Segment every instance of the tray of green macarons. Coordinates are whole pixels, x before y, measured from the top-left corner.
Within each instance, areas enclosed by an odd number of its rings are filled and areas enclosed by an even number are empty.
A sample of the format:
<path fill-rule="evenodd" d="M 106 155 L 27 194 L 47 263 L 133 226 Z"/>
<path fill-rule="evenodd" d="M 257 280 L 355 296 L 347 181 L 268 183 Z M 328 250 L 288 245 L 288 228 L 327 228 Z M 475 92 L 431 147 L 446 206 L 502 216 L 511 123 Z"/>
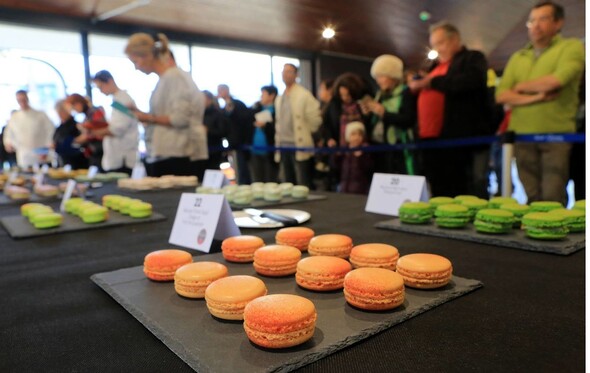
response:
<path fill-rule="evenodd" d="M 69 232 L 132 224 L 165 220 L 165 216 L 153 211 L 151 204 L 141 200 L 119 195 L 104 195 L 100 204 L 77 197 L 68 199 L 64 204 L 64 211 L 55 211 L 51 206 L 38 203 L 28 203 L 21 206 L 21 214 L 1 218 L 0 222 L 12 238 L 27 238 Z"/>
<path fill-rule="evenodd" d="M 536 201 L 528 205 L 520 204 L 512 197 L 495 197 L 489 200 L 467 195 L 453 197 L 435 197 L 426 202 L 406 202 L 400 206 L 398 218 L 376 223 L 378 228 L 428 235 L 532 251 L 544 252 L 562 255 L 568 255 L 585 247 L 585 200 L 577 201 L 571 209 L 566 209 L 561 203 L 552 201 Z"/>

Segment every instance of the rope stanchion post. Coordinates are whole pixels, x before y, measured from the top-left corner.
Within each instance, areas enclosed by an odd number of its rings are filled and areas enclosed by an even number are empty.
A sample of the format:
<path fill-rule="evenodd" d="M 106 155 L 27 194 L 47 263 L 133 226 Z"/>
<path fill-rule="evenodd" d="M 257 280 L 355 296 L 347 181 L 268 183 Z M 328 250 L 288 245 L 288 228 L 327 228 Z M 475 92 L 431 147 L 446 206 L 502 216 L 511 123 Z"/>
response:
<path fill-rule="evenodd" d="M 514 147 L 515 133 L 511 131 L 508 131 L 503 134 L 501 138 L 502 146 L 502 177 L 501 196 L 509 197 L 513 194 L 511 174 L 512 163 L 514 152 Z"/>

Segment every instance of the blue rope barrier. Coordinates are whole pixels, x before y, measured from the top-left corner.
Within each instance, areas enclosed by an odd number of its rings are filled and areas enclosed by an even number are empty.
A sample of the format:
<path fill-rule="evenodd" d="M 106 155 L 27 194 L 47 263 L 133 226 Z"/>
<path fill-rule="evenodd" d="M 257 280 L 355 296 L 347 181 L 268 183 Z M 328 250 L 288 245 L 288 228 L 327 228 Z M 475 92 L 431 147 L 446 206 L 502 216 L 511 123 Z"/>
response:
<path fill-rule="evenodd" d="M 501 136 L 484 136 L 480 137 L 435 140 L 424 142 L 420 142 L 405 144 L 383 145 L 372 145 L 355 148 L 341 147 L 334 147 L 330 148 L 324 147 L 269 146 L 259 146 L 245 145 L 231 148 L 215 147 L 209 147 L 209 152 L 218 152 L 232 150 L 249 150 L 272 152 L 278 151 L 285 152 L 293 152 L 297 151 L 318 153 L 323 154 L 329 154 L 356 151 L 361 150 L 365 152 L 378 152 L 393 151 L 414 150 L 438 148 L 443 148 L 466 147 L 483 145 L 501 142 Z M 524 142 L 545 143 L 554 142 L 585 143 L 585 133 L 569 133 L 567 134 L 538 134 L 516 135 L 515 142 Z"/>

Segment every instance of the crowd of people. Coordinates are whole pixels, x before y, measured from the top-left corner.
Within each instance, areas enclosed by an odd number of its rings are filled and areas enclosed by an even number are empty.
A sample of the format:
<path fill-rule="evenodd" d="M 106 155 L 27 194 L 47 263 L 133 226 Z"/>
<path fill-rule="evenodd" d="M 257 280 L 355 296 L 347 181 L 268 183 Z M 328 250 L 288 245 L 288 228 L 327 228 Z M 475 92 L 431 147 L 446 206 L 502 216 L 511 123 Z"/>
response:
<path fill-rule="evenodd" d="M 580 83 L 584 67 L 584 48 L 579 40 L 559 36 L 564 22 L 563 7 L 547 0 L 531 8 L 527 24 L 530 43 L 512 56 L 494 93 L 495 79 L 488 79 L 489 69 L 484 55 L 463 45 L 459 29 L 446 21 L 430 27 L 430 45 L 439 54 L 432 66 L 424 70 L 405 70 L 402 59 L 391 54 L 381 55 L 373 61 L 370 71 L 374 84 L 351 72 L 321 82 L 316 96 L 297 82 L 298 66 L 285 64 L 281 75 L 286 87 L 282 93 L 273 85 L 262 86 L 259 101 L 251 108 L 232 95 L 227 84 L 219 84 L 216 94 L 199 90 L 189 73 L 177 68 L 165 34 L 136 33 L 129 38 L 125 52 L 137 70 L 147 74 L 155 73 L 159 79 L 151 97 L 149 112 L 138 111 L 132 98 L 117 86 L 112 75 L 106 70 L 96 73 L 92 80 L 101 93 L 113 97 L 112 114 L 107 119 L 102 108 L 95 107 L 83 96 L 75 93 L 57 102 L 55 108 L 62 122 L 56 130 L 45 114 L 30 107 L 25 90 L 16 93 L 20 109 L 12 115 L 2 139 L 8 153 L 16 152 L 17 165 L 27 168 L 44 160 L 39 148 L 55 149 L 61 163 L 77 168 L 94 165 L 104 170 L 130 173 L 138 161 L 138 125 L 144 125 L 146 153 L 142 161 L 149 176 L 172 174 L 203 176 L 205 169 L 217 168 L 229 155 L 235 165 L 237 183 L 280 181 L 347 193 L 368 193 L 373 172 L 425 175 L 433 196 L 470 194 L 488 199 L 488 170 L 490 162 L 490 144 L 440 146 L 438 141 L 491 135 L 507 129 L 520 133 L 574 133 Z M 520 177 L 529 200 L 553 200 L 565 202 L 571 147 L 569 143 L 517 143 L 515 155 Z M 76 123 L 71 112 L 82 113 L 86 119 L 81 123 Z M 502 104 L 511 114 L 503 119 Z M 403 146 L 414 143 L 420 145 L 417 149 Z M 222 146 L 225 138 L 230 148 Z"/>

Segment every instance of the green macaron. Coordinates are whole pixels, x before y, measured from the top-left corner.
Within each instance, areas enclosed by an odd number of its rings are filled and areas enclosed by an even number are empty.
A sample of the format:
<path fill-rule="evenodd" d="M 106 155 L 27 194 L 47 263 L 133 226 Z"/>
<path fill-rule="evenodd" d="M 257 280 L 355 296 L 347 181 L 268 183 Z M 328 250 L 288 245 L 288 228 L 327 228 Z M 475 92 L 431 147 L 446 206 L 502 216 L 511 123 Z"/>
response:
<path fill-rule="evenodd" d="M 526 214 L 530 212 L 530 208 L 528 205 L 524 205 L 516 203 L 508 203 L 500 206 L 500 209 L 510 211 L 514 216 L 514 221 L 513 228 L 520 228 L 521 224 L 522 217 Z"/>
<path fill-rule="evenodd" d="M 489 207 L 494 209 L 498 209 L 501 205 L 509 203 L 518 203 L 518 201 L 512 197 L 507 197 L 497 196 L 499 197 L 494 197 L 489 200 Z"/>
<path fill-rule="evenodd" d="M 522 226 L 525 231 L 527 236 L 534 239 L 545 240 L 557 240 L 565 238 L 567 236 L 568 230 L 565 224 L 565 218 L 558 215 L 547 213 L 549 212 L 532 212 L 523 216 L 522 221 Z"/>
<path fill-rule="evenodd" d="M 514 216 L 510 211 L 498 209 L 482 209 L 477 212 L 474 223 L 476 231 L 483 233 L 497 234 L 501 234 L 510 232 L 514 221 Z"/>
<path fill-rule="evenodd" d="M 429 199 L 428 204 L 429 202 L 432 207 L 432 208 L 436 209 L 438 206 L 446 204 L 454 204 L 459 202 L 453 199 L 455 198 L 453 198 L 445 196 L 437 196 L 439 197 L 434 197 Z"/>
<path fill-rule="evenodd" d="M 563 206 L 560 202 L 552 201 L 537 201 L 530 203 L 531 212 L 548 212 L 555 209 L 559 209 L 563 208 Z"/>
<path fill-rule="evenodd" d="M 467 198 L 460 200 L 460 204 L 468 208 L 470 217 L 470 220 L 474 220 L 476 214 L 479 210 L 484 209 L 488 207 L 488 201 L 484 199 L 482 199 L 475 197 L 477 198 Z"/>
<path fill-rule="evenodd" d="M 469 210 L 468 208 L 462 205 L 456 204 L 447 204 L 441 205 L 437 207 L 434 214 L 436 218 L 435 221 L 436 225 L 443 228 L 462 228 L 466 226 L 470 219 Z"/>
<path fill-rule="evenodd" d="M 585 232 L 585 212 L 578 210 L 570 210 L 564 208 L 552 210 L 548 213 L 564 217 L 566 226 L 569 232 Z"/>
<path fill-rule="evenodd" d="M 457 203 L 461 203 L 466 200 L 480 199 L 480 198 L 474 195 L 458 195 L 454 197 L 454 199 Z"/>
<path fill-rule="evenodd" d="M 402 223 L 417 224 L 424 224 L 429 223 L 433 215 L 430 204 L 425 202 L 404 202 L 400 207 L 398 212 L 399 214 L 399 218 Z"/>
<path fill-rule="evenodd" d="M 573 209 L 578 210 L 586 211 L 585 210 L 585 200 L 579 200 L 574 203 Z"/>

